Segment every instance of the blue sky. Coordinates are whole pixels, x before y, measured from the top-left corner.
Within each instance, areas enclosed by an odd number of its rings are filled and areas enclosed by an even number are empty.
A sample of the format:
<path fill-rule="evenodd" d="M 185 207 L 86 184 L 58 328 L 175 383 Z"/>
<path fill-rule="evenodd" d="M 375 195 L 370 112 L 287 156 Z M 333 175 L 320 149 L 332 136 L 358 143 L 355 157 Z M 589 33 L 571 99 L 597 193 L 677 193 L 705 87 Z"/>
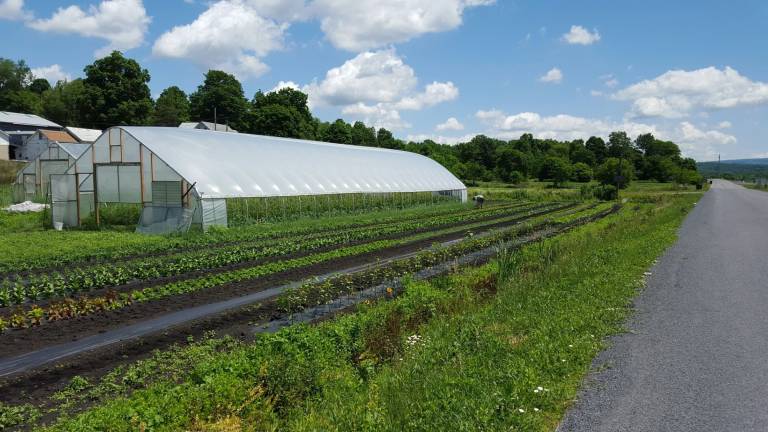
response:
<path fill-rule="evenodd" d="M 760 1 L 721 2 L 709 1 L 625 1 L 382 0 L 0 0 L 0 34 L 7 35 L 0 43 L 0 57 L 26 60 L 39 75 L 53 80 L 81 76 L 83 67 L 111 49 L 120 49 L 150 71 L 152 92 L 156 97 L 166 86 L 177 85 L 189 93 L 199 85 L 207 68 L 221 68 L 239 76 L 250 99 L 255 91 L 291 85 L 309 93 L 313 112 L 322 119 L 360 120 L 392 129 L 398 137 L 454 143 L 480 133 L 508 139 L 530 131 L 536 136 L 570 139 L 622 129 L 633 135 L 650 131 L 660 137 L 678 142 L 686 155 L 705 161 L 715 158 L 768 157 L 768 3 Z"/>

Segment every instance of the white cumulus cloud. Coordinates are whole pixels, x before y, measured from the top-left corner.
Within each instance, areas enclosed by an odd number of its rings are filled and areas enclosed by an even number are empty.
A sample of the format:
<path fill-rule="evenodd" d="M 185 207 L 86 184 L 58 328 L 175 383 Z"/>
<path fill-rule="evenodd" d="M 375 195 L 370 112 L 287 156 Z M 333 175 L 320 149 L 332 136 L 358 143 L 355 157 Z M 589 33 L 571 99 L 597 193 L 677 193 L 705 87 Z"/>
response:
<path fill-rule="evenodd" d="M 395 108 L 403 110 L 419 110 L 444 102 L 456 99 L 459 95 L 459 89 L 451 82 L 437 82 L 436 81 L 427 85 L 423 91 L 412 96 L 406 96 L 394 105 Z"/>
<path fill-rule="evenodd" d="M 316 0 L 309 6 L 320 21 L 322 30 L 333 45 L 339 48 L 355 52 L 382 47 L 393 43 L 404 42 L 422 34 L 451 30 L 459 26 L 462 22 L 463 13 L 466 8 L 492 4 L 494 0 L 395 0 L 389 1 L 367 0 Z"/>
<path fill-rule="evenodd" d="M 569 44 L 589 45 L 597 42 L 602 38 L 596 28 L 591 32 L 583 26 L 577 25 L 572 25 L 569 32 L 562 36 L 563 41 Z"/>
<path fill-rule="evenodd" d="M 63 71 L 62 67 L 58 64 L 53 64 L 53 65 L 35 68 L 32 68 L 31 71 L 35 78 L 43 78 L 49 81 L 53 86 L 59 81 L 66 80 L 68 81 L 72 79 L 71 75 Z"/>
<path fill-rule="evenodd" d="M 268 71 L 269 67 L 260 60 L 270 52 L 282 48 L 286 25 L 277 23 L 259 15 L 254 8 L 241 1 L 220 1 L 213 4 L 192 23 L 175 27 L 160 36 L 153 46 L 153 52 L 156 56 L 188 59 L 204 67 L 224 70 L 234 74 L 241 78 L 257 77 Z"/>
<path fill-rule="evenodd" d="M 24 20 L 32 18 L 32 14 L 24 9 L 24 0 L 0 0 L 0 19 L 15 21 L 13 20 Z"/>
<path fill-rule="evenodd" d="M 732 123 L 729 121 L 723 121 L 718 124 L 718 128 L 723 129 L 727 129 L 732 127 Z"/>
<path fill-rule="evenodd" d="M 339 66 L 329 70 L 323 79 L 301 87 L 309 96 L 311 106 L 341 106 L 342 113 L 351 117 L 379 127 L 398 129 L 410 127 L 409 123 L 401 119 L 400 110 L 421 110 L 457 98 L 460 90 L 451 82 L 433 82 L 428 84 L 419 92 L 418 87 L 418 79 L 414 70 L 403 61 L 392 48 L 378 51 L 368 51 L 361 53 Z"/>
<path fill-rule="evenodd" d="M 768 104 L 768 83 L 750 80 L 731 67 L 726 67 L 722 70 L 714 67 L 709 67 L 690 71 L 682 70 L 671 70 L 653 79 L 645 80 L 622 89 L 611 96 L 614 100 L 632 101 L 632 116 L 677 118 L 688 116 L 693 111 L 731 108 L 749 105 Z"/>
<path fill-rule="evenodd" d="M 297 90 L 301 90 L 301 87 L 296 83 L 292 81 L 281 81 L 283 80 L 279 81 L 277 85 L 270 90 L 270 92 L 273 92 L 278 91 L 284 88 L 289 88 Z"/>
<path fill-rule="evenodd" d="M 501 136 L 510 138 L 517 137 L 524 133 L 531 133 L 538 137 L 568 140 L 588 137 L 592 135 L 607 136 L 611 131 L 622 130 L 633 136 L 643 133 L 656 133 L 658 129 L 653 125 L 631 122 L 614 122 L 607 120 L 587 118 L 563 114 L 548 116 L 543 116 L 538 113 L 530 112 L 525 112 L 509 115 L 499 110 L 481 110 L 476 113 L 476 117 L 494 131 L 496 136 Z"/>
<path fill-rule="evenodd" d="M 433 134 L 410 134 L 406 136 L 406 141 L 418 142 L 422 142 L 426 140 L 431 140 L 437 143 L 442 144 L 454 145 L 454 144 L 471 141 L 477 134 L 467 134 L 460 136 L 448 136 Z"/>
<path fill-rule="evenodd" d="M 383 128 L 395 130 L 407 128 L 411 127 L 411 124 L 403 120 L 400 115 L 399 111 L 386 104 L 381 103 L 373 105 L 367 105 L 361 102 L 352 105 L 348 105 L 342 108 L 342 114 L 352 117 L 354 119 L 362 121 L 368 125 L 372 125 L 377 128 Z"/>
<path fill-rule="evenodd" d="M 554 67 L 548 71 L 544 75 L 539 78 L 539 81 L 547 83 L 553 83 L 557 84 L 561 83 L 563 79 L 563 75 L 562 71 L 558 68 Z"/>
<path fill-rule="evenodd" d="M 438 131 L 443 131 L 450 130 L 459 131 L 464 129 L 464 125 L 458 120 L 454 117 L 450 117 L 444 122 L 436 125 L 435 129 Z"/>
<path fill-rule="evenodd" d="M 311 84 L 305 89 L 310 93 L 310 97 L 320 105 L 343 105 L 359 103 L 397 102 L 407 93 L 411 91 L 417 84 L 417 78 L 414 70 L 403 62 L 393 49 L 373 52 L 364 52 L 347 61 L 340 66 L 328 70 L 325 77 L 322 81 Z"/>
<path fill-rule="evenodd" d="M 715 130 L 701 129 L 692 123 L 684 121 L 676 124 L 667 124 L 661 125 L 629 121 L 613 121 L 606 119 L 587 118 L 563 114 L 548 116 L 533 112 L 524 112 L 510 115 L 496 109 L 478 111 L 475 116 L 488 127 L 486 135 L 503 139 L 514 139 L 525 133 L 530 133 L 539 138 L 549 138 L 562 140 L 585 139 L 592 135 L 606 138 L 612 131 L 625 131 L 632 137 L 649 132 L 660 139 L 671 140 L 678 144 L 685 155 L 700 160 L 707 160 L 723 146 L 729 146 L 737 142 L 737 137 Z"/>
<path fill-rule="evenodd" d="M 141 0 L 104 0 L 96 6 L 92 5 L 88 7 L 87 12 L 76 5 L 60 8 L 49 18 L 31 21 L 27 24 L 34 29 L 45 32 L 71 33 L 83 36 L 104 39 L 110 43 L 96 52 L 96 56 L 103 56 L 114 50 L 126 50 L 138 47 L 143 43 L 151 18 L 148 16 Z"/>
<path fill-rule="evenodd" d="M 329 42 L 337 48 L 358 53 L 379 49 L 412 39 L 426 33 L 448 31 L 461 25 L 464 11 L 468 8 L 489 5 L 496 0 L 395 0 L 382 2 L 375 0 L 216 0 L 190 24 L 178 26 L 163 34 L 155 43 L 153 53 L 158 56 L 188 59 L 204 67 L 214 67 L 238 74 L 243 78 L 257 76 L 269 70 L 263 59 L 269 52 L 283 48 L 286 29 L 293 23 L 299 21 L 317 21 Z"/>

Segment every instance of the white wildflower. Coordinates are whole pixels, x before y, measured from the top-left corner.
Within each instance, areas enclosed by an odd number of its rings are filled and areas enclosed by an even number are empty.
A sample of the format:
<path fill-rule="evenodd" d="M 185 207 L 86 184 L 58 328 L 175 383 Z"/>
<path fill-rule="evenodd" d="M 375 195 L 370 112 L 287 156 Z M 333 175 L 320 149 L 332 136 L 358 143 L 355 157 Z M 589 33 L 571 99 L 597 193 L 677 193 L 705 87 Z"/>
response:
<path fill-rule="evenodd" d="M 517 410 L 521 413 L 525 413 L 525 410 L 521 408 L 520 408 Z"/>
<path fill-rule="evenodd" d="M 422 337 L 417 334 L 413 334 L 415 335 L 408 336 L 406 340 L 406 343 L 410 346 L 414 346 L 422 341 Z"/>

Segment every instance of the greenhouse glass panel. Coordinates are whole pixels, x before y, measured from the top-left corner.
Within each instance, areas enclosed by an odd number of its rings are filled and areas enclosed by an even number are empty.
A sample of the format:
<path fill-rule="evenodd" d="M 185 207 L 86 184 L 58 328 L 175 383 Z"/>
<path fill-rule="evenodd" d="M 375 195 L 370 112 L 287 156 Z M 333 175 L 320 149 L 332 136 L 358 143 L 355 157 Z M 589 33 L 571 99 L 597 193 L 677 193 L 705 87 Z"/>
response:
<path fill-rule="evenodd" d="M 119 183 L 118 181 L 119 202 L 126 203 L 141 203 L 140 167 L 137 165 L 118 165 L 118 171 Z"/>

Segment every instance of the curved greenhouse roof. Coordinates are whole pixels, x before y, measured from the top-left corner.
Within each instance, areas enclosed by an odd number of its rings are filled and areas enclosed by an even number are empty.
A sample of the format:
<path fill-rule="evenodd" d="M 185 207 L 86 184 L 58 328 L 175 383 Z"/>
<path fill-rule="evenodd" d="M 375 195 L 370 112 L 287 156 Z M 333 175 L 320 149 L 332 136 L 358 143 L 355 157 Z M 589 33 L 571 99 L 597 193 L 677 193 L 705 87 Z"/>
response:
<path fill-rule="evenodd" d="M 195 187 L 202 198 L 254 197 L 383 192 L 416 192 L 454 190 L 463 190 L 467 187 L 446 169 L 430 158 L 414 153 L 395 150 L 254 135 L 176 128 L 154 127 L 118 127 L 133 137 Z"/>

